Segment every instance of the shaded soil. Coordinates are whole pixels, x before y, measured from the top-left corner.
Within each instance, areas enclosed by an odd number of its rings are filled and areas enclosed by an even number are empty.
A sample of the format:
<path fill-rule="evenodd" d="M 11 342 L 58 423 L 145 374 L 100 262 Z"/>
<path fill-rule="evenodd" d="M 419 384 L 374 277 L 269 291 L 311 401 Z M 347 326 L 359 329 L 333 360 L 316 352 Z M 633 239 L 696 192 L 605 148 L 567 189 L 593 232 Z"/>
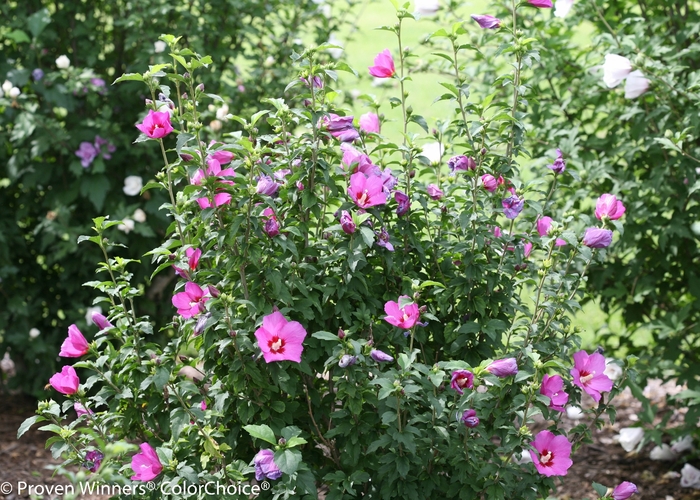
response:
<path fill-rule="evenodd" d="M 623 481 L 631 481 L 639 487 L 639 493 L 632 499 L 664 500 L 681 500 L 700 499 L 700 490 L 681 488 L 678 474 L 685 461 L 682 456 L 677 462 L 654 461 L 648 458 L 654 444 L 649 444 L 638 454 L 626 453 L 615 439 L 620 429 L 634 424 L 642 406 L 626 391 L 613 401 L 618 410 L 617 421 L 613 426 L 608 422 L 600 429 L 594 431 L 592 444 L 583 445 L 574 456 L 574 464 L 551 497 L 561 500 L 587 500 L 597 498 L 591 484 L 593 481 L 613 487 Z M 29 498 L 28 494 L 17 496 L 16 485 L 21 481 L 30 484 L 56 485 L 69 483 L 65 478 L 54 476 L 51 467 L 59 464 L 44 447 L 47 434 L 36 429 L 40 426 L 33 427 L 18 441 L 16 437 L 17 429 L 26 418 L 34 414 L 36 402 L 30 398 L 4 395 L 2 413 L 0 420 L 0 491 L 4 482 L 12 483 L 14 491 L 9 494 L 0 493 L 0 500 L 17 500 Z M 663 407 L 666 393 L 674 390 L 672 386 L 657 386 L 647 394 L 655 403 L 663 405 L 660 414 L 673 410 Z M 588 417 L 575 421 L 564 416 L 560 425 L 572 427 L 580 423 L 591 422 Z M 682 420 L 682 413 L 675 411 L 670 420 L 670 425 L 677 424 Z M 106 496 L 81 496 L 79 500 L 107 500 Z M 51 499 L 51 495 L 45 495 L 43 499 Z"/>

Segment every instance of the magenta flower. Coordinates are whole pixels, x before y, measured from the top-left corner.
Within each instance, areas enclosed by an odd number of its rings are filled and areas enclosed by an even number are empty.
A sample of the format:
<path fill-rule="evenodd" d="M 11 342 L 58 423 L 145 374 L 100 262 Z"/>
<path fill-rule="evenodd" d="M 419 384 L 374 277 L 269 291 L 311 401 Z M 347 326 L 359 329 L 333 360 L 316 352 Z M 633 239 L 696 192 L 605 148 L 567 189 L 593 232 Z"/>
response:
<path fill-rule="evenodd" d="M 82 465 L 87 469 L 92 472 L 97 472 L 99 469 L 104 456 L 100 451 L 92 450 L 87 452 L 85 456 L 85 463 Z"/>
<path fill-rule="evenodd" d="M 613 386 L 613 382 L 608 376 L 604 374 L 606 364 L 604 356 L 596 352 L 588 356 L 587 351 L 582 350 L 577 352 L 573 355 L 574 361 L 574 367 L 570 371 L 575 385 L 581 388 L 593 398 L 598 403 L 601 398 L 601 392 L 609 392 Z"/>
<path fill-rule="evenodd" d="M 606 217 L 611 220 L 618 220 L 625 214 L 626 209 L 622 202 L 615 197 L 617 196 L 610 194 L 603 194 L 597 199 L 596 205 L 595 216 L 600 220 Z"/>
<path fill-rule="evenodd" d="M 637 488 L 635 484 L 627 481 L 622 482 L 622 483 L 615 487 L 612 494 L 613 500 L 626 500 L 630 498 L 633 494 L 637 493 Z"/>
<path fill-rule="evenodd" d="M 387 196 L 383 189 L 383 183 L 381 178 L 376 176 L 368 177 L 364 174 L 359 172 L 352 175 L 350 179 L 350 185 L 347 192 L 359 208 L 367 208 L 386 203 Z"/>
<path fill-rule="evenodd" d="M 279 188 L 279 184 L 274 180 L 270 177 L 266 175 L 263 175 L 259 177 L 256 188 L 256 192 L 259 194 L 262 194 L 270 196 L 274 196 L 277 192 Z"/>
<path fill-rule="evenodd" d="M 255 331 L 255 335 L 264 358 L 267 363 L 286 360 L 300 363 L 303 346 L 302 344 L 307 334 L 307 332 L 301 324 L 295 321 L 288 321 L 278 310 L 264 317 L 262 326 Z"/>
<path fill-rule="evenodd" d="M 162 471 L 163 467 L 154 449 L 147 443 L 142 443 L 140 446 L 141 452 L 134 455 L 131 462 L 131 467 L 134 472 L 134 476 L 131 476 L 131 480 L 144 481 L 150 481 L 159 475 Z"/>
<path fill-rule="evenodd" d="M 84 168 L 88 168 L 98 154 L 98 150 L 94 147 L 92 143 L 86 142 L 81 142 L 79 149 L 75 151 L 75 155 L 81 159 L 81 164 Z"/>
<path fill-rule="evenodd" d="M 56 373 L 50 378 L 49 382 L 52 387 L 59 392 L 65 395 L 71 395 L 77 393 L 79 386 L 79 379 L 75 370 L 72 366 L 64 366 L 60 373 Z"/>
<path fill-rule="evenodd" d="M 550 169 L 556 174 L 560 174 L 564 172 L 566 167 L 566 162 L 563 157 L 563 154 L 560 149 L 557 149 L 557 157 L 553 163 L 553 164 L 546 166 Z"/>
<path fill-rule="evenodd" d="M 493 233 L 495 237 L 501 237 L 502 235 L 502 231 L 500 227 L 499 226 L 495 226 L 493 229 Z"/>
<path fill-rule="evenodd" d="M 209 155 L 209 158 L 217 161 L 220 165 L 224 165 L 230 163 L 234 157 L 234 153 L 224 150 L 219 150 Z M 225 176 L 226 174 L 221 173 Z"/>
<path fill-rule="evenodd" d="M 160 139 L 171 133 L 173 129 L 169 112 L 158 112 L 150 109 L 148 114 L 141 123 L 135 126 L 148 137 L 152 139 Z"/>
<path fill-rule="evenodd" d="M 459 155 L 453 157 L 448 160 L 448 167 L 452 175 L 454 175 L 458 171 L 474 170 L 476 167 L 476 163 L 473 158 L 463 155 Z"/>
<path fill-rule="evenodd" d="M 551 0 L 527 0 L 528 3 L 533 6 L 539 8 L 552 8 L 553 6 Z"/>
<path fill-rule="evenodd" d="M 367 133 L 380 133 L 380 121 L 378 116 L 374 113 L 369 112 L 362 115 L 359 120 L 360 129 Z"/>
<path fill-rule="evenodd" d="M 356 231 L 356 226 L 351 215 L 346 211 L 344 210 L 341 212 L 340 223 L 343 230 L 346 234 L 352 234 Z"/>
<path fill-rule="evenodd" d="M 552 227 L 552 221 L 551 217 L 543 216 L 538 219 L 536 224 L 537 230 L 539 235 L 543 237 L 547 235 L 551 231 Z M 564 246 L 568 243 L 561 238 L 557 238 L 555 242 L 555 246 Z"/>
<path fill-rule="evenodd" d="M 529 450 L 533 462 L 536 468 L 539 473 L 548 477 L 555 476 L 563 476 L 567 474 L 568 469 L 572 466 L 573 462 L 570 458 L 571 452 L 571 444 L 565 436 L 561 435 L 556 436 L 546 429 L 537 434 L 536 439 L 530 443 L 536 450 Z"/>
<path fill-rule="evenodd" d="M 498 187 L 504 183 L 503 177 L 499 176 L 498 180 L 492 174 L 484 174 L 481 178 L 482 184 L 487 191 L 491 192 L 495 192 L 498 188 Z"/>
<path fill-rule="evenodd" d="M 429 184 L 427 187 L 427 193 L 431 199 L 435 200 L 439 200 L 443 197 L 444 193 L 443 192 L 437 185 L 433 184 Z"/>
<path fill-rule="evenodd" d="M 201 256 L 202 252 L 199 248 L 195 249 L 191 248 L 187 248 L 185 252 L 188 259 L 188 263 L 190 270 L 194 271 L 198 266 L 199 260 Z"/>
<path fill-rule="evenodd" d="M 406 194 L 401 191 L 397 191 L 394 193 L 394 197 L 398 204 L 396 212 L 398 216 L 403 216 L 409 211 L 410 207 L 410 199 Z"/>
<path fill-rule="evenodd" d="M 89 346 L 87 341 L 76 325 L 73 324 L 68 327 L 68 336 L 64 341 L 58 356 L 65 357 L 81 357 L 89 351 Z"/>
<path fill-rule="evenodd" d="M 384 352 L 379 350 L 373 349 L 370 353 L 370 357 L 375 361 L 379 363 L 388 362 L 393 362 L 394 358 L 390 355 Z"/>
<path fill-rule="evenodd" d="M 77 417 L 80 417 L 86 415 L 93 415 L 94 413 L 93 411 L 85 408 L 84 405 L 78 402 L 74 402 L 74 409 L 77 415 Z"/>
<path fill-rule="evenodd" d="M 265 233 L 266 233 L 268 237 L 273 238 L 280 234 L 280 226 L 278 221 L 276 217 L 272 216 L 265 221 L 263 229 Z"/>
<path fill-rule="evenodd" d="M 593 227 L 586 229 L 582 242 L 586 246 L 593 248 L 607 248 L 612 242 L 613 235 L 612 230 Z"/>
<path fill-rule="evenodd" d="M 463 395 L 463 388 L 473 389 L 473 381 L 474 377 L 473 373 L 467 370 L 456 370 L 452 372 L 451 379 L 451 388 L 455 390 L 458 394 Z"/>
<path fill-rule="evenodd" d="M 394 301 L 389 301 L 385 303 L 384 310 L 387 315 L 384 319 L 389 323 L 402 329 L 407 330 L 411 329 L 418 321 L 420 314 L 418 305 L 414 303 L 407 305 L 403 308 L 399 308 L 399 304 Z M 399 298 L 410 298 L 404 295 Z"/>
<path fill-rule="evenodd" d="M 474 409 L 470 409 L 463 412 L 462 415 L 458 415 L 458 420 L 463 423 L 466 427 L 470 428 L 474 428 L 478 426 L 480 421 L 476 415 L 476 411 Z"/>
<path fill-rule="evenodd" d="M 97 325 L 100 330 L 104 330 L 108 328 L 113 328 L 113 325 L 109 322 L 105 316 L 99 313 L 94 313 L 92 316 L 92 320 L 95 325 Z"/>
<path fill-rule="evenodd" d="M 221 192 L 214 195 L 210 201 L 208 197 L 198 198 L 197 201 L 201 209 L 203 210 L 207 208 L 215 208 L 223 205 L 230 204 L 232 198 L 231 194 Z"/>
<path fill-rule="evenodd" d="M 542 381 L 542 385 L 539 392 L 550 399 L 549 408 L 560 412 L 564 412 L 564 407 L 568 401 L 568 394 L 563 389 L 563 379 L 558 375 L 549 376 L 548 374 L 545 374 Z"/>
<path fill-rule="evenodd" d="M 255 477 L 258 482 L 264 479 L 273 480 L 279 479 L 283 474 L 274 461 L 274 452 L 268 449 L 264 449 L 259 451 L 253 459 L 255 468 Z"/>
<path fill-rule="evenodd" d="M 385 227 L 382 227 L 380 231 L 375 233 L 377 237 L 377 241 L 376 244 L 383 247 L 389 251 L 393 252 L 394 248 L 390 241 L 390 236 L 388 232 Z"/>
<path fill-rule="evenodd" d="M 485 370 L 494 375 L 500 378 L 504 378 L 518 373 L 517 362 L 515 358 L 506 358 L 504 359 L 496 360 L 489 364 L 485 369 Z"/>
<path fill-rule="evenodd" d="M 502 200 L 502 204 L 504 211 L 504 215 L 509 219 L 515 219 L 520 213 L 524 207 L 524 200 L 520 198 L 516 195 L 513 195 L 510 197 Z"/>
<path fill-rule="evenodd" d="M 391 54 L 389 50 L 385 49 L 374 58 L 374 66 L 368 67 L 370 75 L 371 75 L 377 78 L 390 78 L 394 76 L 396 72 L 394 62 Z"/>
<path fill-rule="evenodd" d="M 177 308 L 177 312 L 184 318 L 192 318 L 205 310 L 204 304 L 210 298 L 204 296 L 204 293 L 201 287 L 195 283 L 190 281 L 185 286 L 185 291 L 175 294 L 172 299 L 172 304 Z"/>
<path fill-rule="evenodd" d="M 471 18 L 478 23 L 481 28 L 488 29 L 496 29 L 500 28 L 501 24 L 501 20 L 495 17 L 488 15 L 480 15 L 472 14 Z"/>
<path fill-rule="evenodd" d="M 354 116 L 344 116 L 342 117 L 332 113 L 321 118 L 321 125 L 334 137 L 342 142 L 351 142 L 359 138 L 359 134 L 353 124 Z"/>

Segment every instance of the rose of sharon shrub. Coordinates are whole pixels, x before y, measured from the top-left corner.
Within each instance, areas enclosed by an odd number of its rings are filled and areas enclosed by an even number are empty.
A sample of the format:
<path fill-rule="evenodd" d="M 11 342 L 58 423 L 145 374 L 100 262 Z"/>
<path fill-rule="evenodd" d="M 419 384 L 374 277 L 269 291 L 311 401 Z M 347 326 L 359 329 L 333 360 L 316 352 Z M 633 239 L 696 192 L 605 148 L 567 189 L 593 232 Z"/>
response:
<path fill-rule="evenodd" d="M 567 432 L 557 424 L 564 403 L 580 404 L 580 390 L 616 393 L 598 374 L 598 358 L 579 350 L 580 340 L 570 322 L 587 269 L 599 256 L 579 238 L 592 215 L 563 217 L 552 230 L 539 237 L 536 222 L 556 198 L 557 174 L 545 168 L 533 186 L 518 181 L 516 160 L 521 152 L 519 114 L 481 123 L 482 113 L 470 114 L 464 94 L 455 95 L 456 117 L 442 128 L 449 161 L 429 162 L 418 145 L 424 119 L 411 115 L 407 91 L 398 94 L 406 133 L 397 145 L 379 135 L 353 138 L 351 120 L 338 120 L 346 111 L 326 99 L 335 89 L 334 72 L 322 63 L 320 46 L 297 54 L 299 74 L 291 85 L 313 82 L 298 99 L 270 99 L 258 114 L 235 117 L 241 131 L 225 142 L 206 144 L 193 112 L 206 97 L 199 89 L 173 107 L 172 123 L 181 128 L 164 137 L 154 133 L 138 146 L 162 149 L 164 168 L 147 190 L 161 188 L 172 202 L 164 208 L 172 221 L 162 244 L 148 253 L 159 273 L 178 274 L 167 343 L 154 342 L 152 321 L 135 310 L 138 289 L 130 283 L 132 262 L 115 255 L 110 238 L 120 221 L 94 218 L 94 235 L 80 238 L 105 254 L 95 286 L 108 309 L 109 326 L 94 335 L 78 367 L 90 374 L 81 388 L 77 376 L 53 386 L 70 397 L 63 410 L 79 403 L 95 412 L 79 419 L 89 431 L 64 432 L 67 415 L 56 402 L 44 402 L 19 433 L 36 421 L 51 421 L 53 451 L 80 465 L 91 451 L 104 453 L 98 473 L 105 482 L 130 463 L 136 480 L 153 480 L 168 486 L 214 481 L 223 484 L 266 479 L 275 497 L 315 497 L 321 487 L 334 499 L 361 495 L 370 498 L 545 498 L 554 486 L 552 477 L 567 474 L 573 451 L 589 431 L 586 424 Z M 186 71 L 194 79 L 208 58 L 178 48 L 176 38 L 164 37 L 181 55 L 157 74 L 126 75 L 117 81 L 140 80 L 152 91 L 175 88 Z M 225 149 L 236 182 L 222 183 L 206 162 Z M 508 185 L 510 206 L 478 184 L 486 172 Z M 406 54 L 401 51 L 392 69 L 384 56 L 375 63 L 405 86 Z M 540 413 L 551 425 L 534 437 L 529 427 Z M 501 107 L 517 110 L 520 97 L 498 97 Z M 535 39 L 523 32 L 517 43 L 532 52 Z M 412 15 L 399 9 L 395 35 Z M 221 194 L 229 195 L 228 203 L 198 203 Z M 441 185 L 439 202 L 427 191 L 431 182 Z M 595 420 L 608 408 L 604 401 L 591 416 Z M 534 463 L 514 461 L 528 451 Z M 535 188 L 540 182 L 549 183 L 549 194 Z M 265 120 L 271 133 L 260 133 L 260 120 Z M 449 43 L 466 35 L 459 27 Z M 523 15 L 538 15 L 535 9 L 523 9 Z M 143 443 L 139 454 L 130 442 Z M 460 87 L 463 77 L 455 60 Z"/>

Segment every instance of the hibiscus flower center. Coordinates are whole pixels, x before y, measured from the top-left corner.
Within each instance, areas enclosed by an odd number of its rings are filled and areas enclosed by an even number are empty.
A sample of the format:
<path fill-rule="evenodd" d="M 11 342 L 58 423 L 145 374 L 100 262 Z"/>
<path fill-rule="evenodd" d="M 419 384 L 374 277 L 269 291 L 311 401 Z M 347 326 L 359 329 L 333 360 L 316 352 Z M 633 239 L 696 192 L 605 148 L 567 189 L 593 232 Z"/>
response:
<path fill-rule="evenodd" d="M 458 377 L 456 380 L 458 386 L 462 388 L 468 385 L 468 378 L 466 377 Z"/>
<path fill-rule="evenodd" d="M 585 384 L 591 380 L 595 376 L 595 372 L 587 373 L 589 372 L 582 372 L 581 376 L 580 377 L 580 383 Z"/>
<path fill-rule="evenodd" d="M 552 465 L 551 464 L 553 459 L 553 455 L 551 451 L 547 450 L 543 450 L 543 451 L 540 455 L 540 461 L 541 465 L 546 466 Z"/>
<path fill-rule="evenodd" d="M 369 200 L 369 196 L 367 191 L 366 189 L 358 199 L 358 203 L 359 205 L 363 205 L 367 203 Z"/>
<path fill-rule="evenodd" d="M 402 316 L 402 322 L 403 322 L 407 321 L 410 317 L 409 314 L 408 314 L 404 312 Z"/>
<path fill-rule="evenodd" d="M 285 343 L 284 339 L 275 336 L 270 340 L 268 342 L 268 346 L 271 352 L 275 354 L 280 354 L 284 353 L 284 347 Z"/>

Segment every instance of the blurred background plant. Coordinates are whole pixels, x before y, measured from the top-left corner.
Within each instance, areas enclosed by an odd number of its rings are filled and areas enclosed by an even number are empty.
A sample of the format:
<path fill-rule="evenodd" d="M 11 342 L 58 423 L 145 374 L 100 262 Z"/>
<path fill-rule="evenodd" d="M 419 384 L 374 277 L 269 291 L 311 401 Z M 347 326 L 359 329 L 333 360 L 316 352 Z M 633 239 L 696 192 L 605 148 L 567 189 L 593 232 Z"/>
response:
<path fill-rule="evenodd" d="M 168 223 L 158 209 L 166 199 L 160 192 L 139 192 L 158 170 L 160 151 L 132 146 L 135 125 L 143 113 L 144 89 L 137 84 L 110 85 L 118 75 L 169 59 L 159 35 L 176 30 L 184 34 L 189 48 L 211 55 L 213 72 L 207 72 L 202 79 L 207 92 L 220 95 L 223 101 L 209 99 L 203 112 L 204 136 L 211 140 L 232 129 L 227 115 L 251 112 L 262 97 L 280 94 L 290 77 L 293 50 L 301 51 L 303 44 L 325 42 L 343 19 L 348 3 L 333 8 L 310 1 L 211 0 L 130 2 L 121 0 L 58 3 L 45 0 L 3 2 L 0 6 L 1 25 L 0 91 L 0 271 L 0 354 L 8 353 L 21 376 L 11 379 L 8 386 L 41 396 L 46 379 L 57 369 L 56 349 L 70 322 L 85 327 L 91 322 L 92 293 L 81 285 L 92 278 L 99 255 L 93 248 L 78 250 L 76 239 L 90 230 L 92 217 L 98 213 L 125 220 L 116 241 L 129 244 L 121 255 L 138 259 L 159 242 Z M 151 268 L 146 264 L 134 269 L 135 281 L 150 300 L 140 302 L 141 309 L 162 324 L 171 312 L 169 299 L 173 275 L 149 282 Z M 178 97 L 163 95 L 161 105 L 167 107 Z"/>

